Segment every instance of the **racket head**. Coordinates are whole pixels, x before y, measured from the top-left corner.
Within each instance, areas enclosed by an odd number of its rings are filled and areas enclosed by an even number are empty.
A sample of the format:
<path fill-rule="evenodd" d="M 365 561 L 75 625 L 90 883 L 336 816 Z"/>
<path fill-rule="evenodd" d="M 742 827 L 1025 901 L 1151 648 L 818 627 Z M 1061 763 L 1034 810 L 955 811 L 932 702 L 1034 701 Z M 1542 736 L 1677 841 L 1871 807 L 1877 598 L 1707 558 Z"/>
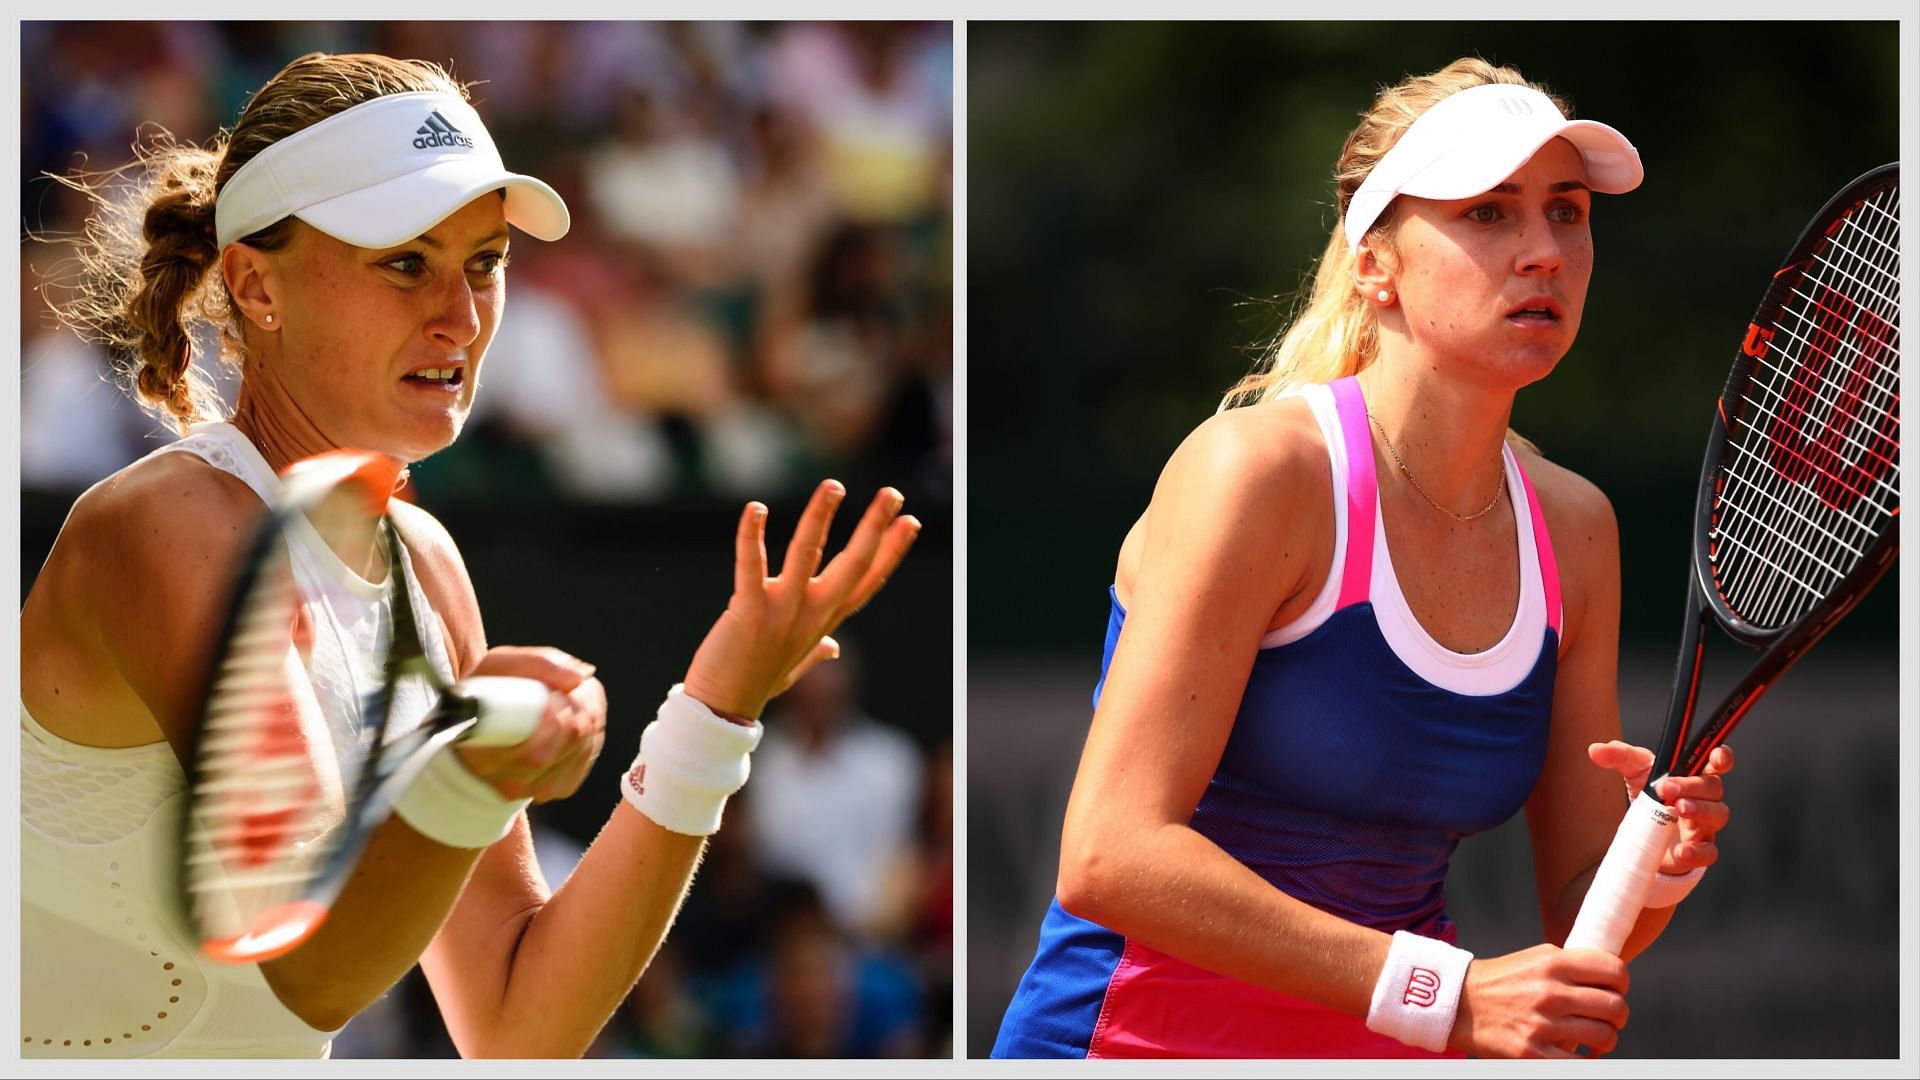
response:
<path fill-rule="evenodd" d="M 1837 603 L 1864 592 L 1886 570 L 1897 542 L 1899 503 L 1900 262 L 1898 163 L 1875 168 L 1846 186 L 1815 215 L 1777 271 L 1744 337 L 1716 411 L 1699 496 L 1693 556 L 1707 607 L 1726 632 L 1750 646 L 1771 646 L 1802 624 L 1829 615 Z"/>
<path fill-rule="evenodd" d="M 1664 760 L 1673 774 L 1694 775 L 1763 691 L 1857 604 L 1888 570 L 1897 555 L 1899 506 L 1900 262 L 1898 162 L 1871 170 L 1843 188 L 1811 220 L 1775 274 L 1743 338 L 1714 415 L 1698 492 L 1693 541 L 1694 603 L 1736 641 L 1767 652 L 1716 711 L 1695 721 L 1692 711 L 1702 648 L 1691 609 L 1689 638 L 1677 683 Z"/>
<path fill-rule="evenodd" d="M 178 888 L 182 909 L 208 957 L 230 963 L 257 963 L 289 952 L 318 929 L 339 886 L 334 868 L 344 847 L 358 844 L 355 806 L 363 765 L 355 761 L 359 747 L 379 738 L 385 703 L 369 701 L 359 720 L 360 744 L 342 750 L 305 673 L 304 657 L 313 646 L 313 632 L 294 574 L 289 542 L 324 543 L 353 563 L 388 543 L 384 512 L 402 464 L 379 454 L 337 450 L 299 463 L 285 472 L 282 494 L 258 529 L 234 589 L 220 643 L 205 680 L 200 715 L 187 751 L 187 795 L 180 833 Z"/>

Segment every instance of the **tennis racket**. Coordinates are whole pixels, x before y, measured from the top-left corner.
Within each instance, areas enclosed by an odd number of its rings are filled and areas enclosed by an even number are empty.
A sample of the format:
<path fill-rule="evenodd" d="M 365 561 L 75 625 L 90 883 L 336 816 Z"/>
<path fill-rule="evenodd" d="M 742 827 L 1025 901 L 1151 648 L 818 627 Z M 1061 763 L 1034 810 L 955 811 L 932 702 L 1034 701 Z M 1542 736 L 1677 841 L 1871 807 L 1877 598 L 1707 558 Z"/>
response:
<path fill-rule="evenodd" d="M 1695 775 L 1767 689 L 1856 606 L 1893 563 L 1898 550 L 1899 470 L 1900 279 L 1898 162 L 1874 169 L 1842 189 L 1811 221 L 1776 272 L 1748 329 L 1713 417 L 1697 496 L 1684 634 L 1665 726 L 1647 785 L 1631 805 L 1589 891 L 1565 947 L 1603 949 L 1618 956 L 1678 821 L 1652 790 L 1664 775 Z M 1763 654 L 1719 705 L 1700 710 L 1697 697 L 1710 620 L 1735 640 Z"/>
<path fill-rule="evenodd" d="M 384 455 L 336 450 L 298 463 L 285 472 L 283 492 L 253 542 L 232 601 L 221 645 L 208 676 L 191 753 L 178 879 L 184 909 L 206 956 L 228 963 L 256 963 L 284 954 L 312 937 L 348 880 L 372 831 L 388 817 L 395 800 L 435 751 L 456 738 L 478 745 L 515 745 L 532 733 L 546 707 L 548 688 L 529 678 L 473 677 L 448 687 L 431 668 L 420 640 L 406 566 L 386 510 L 401 465 Z M 294 577 L 292 548 L 316 551 L 322 543 L 348 564 L 386 565 L 390 614 L 382 655 L 349 657 L 368 685 L 356 716 L 327 720 L 304 665 L 316 635 Z M 396 693 L 432 702 L 417 727 L 394 718 Z"/>

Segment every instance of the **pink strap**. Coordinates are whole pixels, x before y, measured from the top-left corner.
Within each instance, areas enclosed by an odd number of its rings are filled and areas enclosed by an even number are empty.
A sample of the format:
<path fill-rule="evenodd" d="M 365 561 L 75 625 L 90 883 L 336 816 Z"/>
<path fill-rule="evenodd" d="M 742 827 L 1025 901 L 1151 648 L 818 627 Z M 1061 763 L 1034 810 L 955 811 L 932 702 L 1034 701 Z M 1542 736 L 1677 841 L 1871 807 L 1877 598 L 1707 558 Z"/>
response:
<path fill-rule="evenodd" d="M 1336 608 L 1343 608 L 1368 599 L 1375 529 L 1376 481 L 1371 436 L 1364 399 L 1356 378 L 1350 376 L 1330 383 L 1346 451 L 1347 540 L 1342 581 Z"/>
<path fill-rule="evenodd" d="M 1542 577 L 1548 623 L 1558 636 L 1562 634 L 1562 605 L 1559 576 L 1550 537 L 1540 504 L 1530 480 L 1514 455 L 1514 466 L 1520 477 L 1528 501 L 1534 541 Z"/>

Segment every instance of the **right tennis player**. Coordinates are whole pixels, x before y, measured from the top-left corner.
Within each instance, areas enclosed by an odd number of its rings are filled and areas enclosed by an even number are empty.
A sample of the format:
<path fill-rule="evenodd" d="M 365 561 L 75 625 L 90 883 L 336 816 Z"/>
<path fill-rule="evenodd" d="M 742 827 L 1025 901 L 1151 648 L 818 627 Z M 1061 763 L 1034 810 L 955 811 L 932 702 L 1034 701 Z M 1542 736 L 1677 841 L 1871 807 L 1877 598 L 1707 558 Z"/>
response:
<path fill-rule="evenodd" d="M 253 94 L 232 130 L 206 149 L 166 144 L 147 156 L 139 198 L 101 191 L 84 258 L 94 272 L 65 316 L 125 350 L 139 399 L 175 422 L 185 437 L 99 483 L 76 503 L 21 614 L 22 1055 L 33 1056 L 321 1057 L 338 1029 L 419 962 L 463 1056 L 579 1056 L 635 982 L 667 931 L 727 796 L 745 780 L 764 703 L 838 650 L 829 633 L 882 586 L 919 529 L 891 488 L 878 494 L 840 556 L 820 568 L 829 525 L 844 489 L 829 480 L 807 505 L 778 578 L 767 574 L 765 506 L 748 504 L 736 534 L 734 596 L 646 732 L 605 827 L 566 884 L 550 895 L 536 863 L 524 806 L 573 794 L 601 747 L 608 704 L 591 665 L 553 649 L 489 647 L 472 586 L 453 541 L 432 517 L 397 500 L 390 505 L 425 650 L 443 680 L 480 673 L 538 678 L 554 691 L 538 731 L 515 748 L 443 750 L 399 801 L 316 936 L 285 956 L 254 966 L 205 962 L 168 891 L 184 782 L 180 760 L 198 719 L 198 693 L 249 533 L 289 463 L 333 448 L 360 448 L 411 463 L 449 445 L 466 419 L 504 302 L 509 226 L 546 241 L 567 232 L 567 208 L 546 183 L 508 172 L 464 89 L 435 65 L 375 55 L 308 55 L 294 61 Z M 350 565 L 316 538 L 292 544 L 312 689 L 338 741 L 350 747 L 370 675 L 359 662 L 391 635 L 396 564 Z M 230 417 L 216 412 L 194 331 L 211 329 L 240 368 L 239 402 Z"/>
<path fill-rule="evenodd" d="M 1633 789 L 1649 775 L 1652 753 L 1621 742 L 1616 683 L 1619 576 L 1616 521 L 1603 494 L 1508 431 L 1516 391 L 1548 375 L 1574 342 L 1593 265 L 1592 197 L 1635 189 L 1643 174 L 1637 151 L 1609 126 L 1565 119 L 1566 106 L 1513 70 L 1470 59 L 1383 90 L 1347 140 L 1335 173 L 1341 219 L 1319 264 L 1310 299 L 1267 359 L 1175 453 L 1119 555 L 1096 709 L 1066 815 L 1056 896 L 993 1049 L 996 1057 L 1279 1057 L 1560 1056 L 1612 1049 L 1627 1018 L 1625 960 L 1550 944 L 1479 960 L 1457 947 L 1442 886 L 1456 842 L 1526 810 L 1545 939 L 1563 941 Z M 1663 929 L 1675 904 L 1715 859 L 1730 752 L 1720 747 L 1704 776 L 1659 781 L 1683 825 L 1624 953 L 1630 960 Z"/>

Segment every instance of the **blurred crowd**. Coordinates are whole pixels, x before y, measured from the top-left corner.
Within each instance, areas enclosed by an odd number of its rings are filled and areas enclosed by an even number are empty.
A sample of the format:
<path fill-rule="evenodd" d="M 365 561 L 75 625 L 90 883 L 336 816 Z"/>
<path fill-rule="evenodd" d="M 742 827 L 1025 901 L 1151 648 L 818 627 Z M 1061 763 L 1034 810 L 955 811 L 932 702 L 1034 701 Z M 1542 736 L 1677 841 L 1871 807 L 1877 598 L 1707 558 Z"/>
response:
<path fill-rule="evenodd" d="M 547 179 L 569 202 L 574 226 L 559 244 L 514 243 L 507 313 L 486 359 L 473 417 L 463 439 L 413 472 L 423 495 L 501 494 L 504 484 L 592 502 L 653 502 L 684 496 L 769 497 L 807 488 L 828 470 L 854 484 L 870 476 L 939 497 L 951 489 L 951 26 L 939 23 L 28 23 L 22 24 L 22 209 L 27 230 L 52 241 L 79 230 L 88 201 L 44 175 L 116 168 L 130 160 L 133 141 L 165 131 L 197 143 L 232 122 L 247 95 L 303 51 L 373 51 L 440 62 L 465 82 L 511 168 Z M 27 488 L 77 489 L 141 455 L 166 436 L 104 382 L 112 358 L 57 327 L 35 285 L 68 266 L 58 243 L 23 242 L 22 481 Z"/>
<path fill-rule="evenodd" d="M 173 437 L 111 384 L 115 358 L 55 324 L 46 299 L 72 267 L 61 241 L 83 227 L 88 199 L 45 175 L 110 170 L 130 162 L 136 137 L 207 141 L 285 62 L 307 51 L 373 51 L 440 62 L 465 82 L 509 166 L 553 183 L 574 213 L 571 233 L 559 243 L 513 242 L 506 315 L 485 360 L 474 414 L 458 443 L 411 470 L 421 500 L 552 498 L 597 505 L 801 495 L 826 474 L 857 490 L 891 482 L 934 512 L 951 493 L 951 28 L 947 24 L 421 23 L 27 23 L 22 24 L 22 265 L 21 480 L 25 490 L 76 492 Z M 905 732 L 948 728 L 944 718 L 866 716 L 856 660 L 821 667 L 773 705 L 748 788 L 733 800 L 666 946 L 591 1051 L 601 1057 L 949 1056 L 952 994 L 951 770 L 947 750 Z M 334 1057 L 421 1057 L 454 1053 L 417 970 L 335 1042 Z M 560 814 L 535 809 L 536 843 L 550 883 L 558 888 L 591 838 L 569 833 Z"/>
<path fill-rule="evenodd" d="M 772 706 L 749 784 L 731 799 L 675 925 L 658 955 L 587 1055 L 602 1058 L 840 1058 L 950 1056 L 953 946 L 952 780 L 949 744 L 925 752 L 911 738 L 863 713 L 858 702 L 859 658 L 849 649 L 840 661 L 813 670 Z M 359 1058 L 454 1056 L 418 969 L 386 998 L 350 1023 L 334 1045 L 333 1056 Z M 534 840 L 548 883 L 560 888 L 585 848 L 534 809 Z"/>

